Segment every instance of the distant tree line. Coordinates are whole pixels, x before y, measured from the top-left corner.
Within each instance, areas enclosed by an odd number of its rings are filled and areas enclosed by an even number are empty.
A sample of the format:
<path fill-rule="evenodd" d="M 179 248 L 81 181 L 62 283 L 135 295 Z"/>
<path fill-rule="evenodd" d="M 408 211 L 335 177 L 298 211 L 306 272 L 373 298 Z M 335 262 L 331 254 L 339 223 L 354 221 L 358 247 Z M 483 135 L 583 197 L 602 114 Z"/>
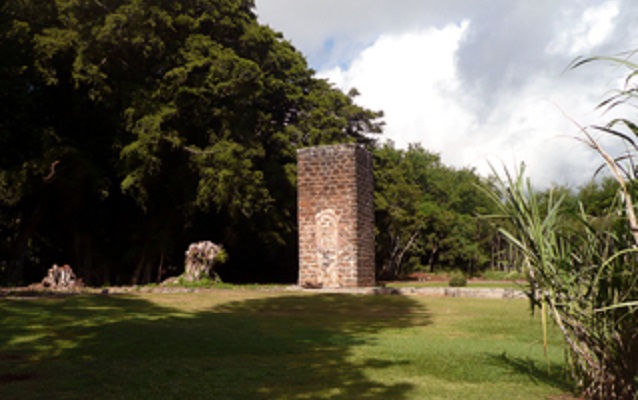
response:
<path fill-rule="evenodd" d="M 377 265 L 378 276 L 382 278 L 404 277 L 414 272 L 460 271 L 469 276 L 479 275 L 487 270 L 515 272 L 520 268 L 522 254 L 499 231 L 494 218 L 499 211 L 490 195 L 495 183 L 494 177 L 483 178 L 472 169 L 448 167 L 442 163 L 439 155 L 428 151 L 416 144 L 411 145 L 405 150 L 397 149 L 390 143 L 374 147 L 375 184 Z M 619 223 L 609 219 L 608 212 L 617 202 L 619 185 L 612 177 L 592 181 L 580 187 L 572 188 L 556 185 L 538 192 L 542 202 L 547 203 L 559 194 L 563 199 L 563 212 L 575 215 L 579 213 L 581 205 L 594 224 Z"/>

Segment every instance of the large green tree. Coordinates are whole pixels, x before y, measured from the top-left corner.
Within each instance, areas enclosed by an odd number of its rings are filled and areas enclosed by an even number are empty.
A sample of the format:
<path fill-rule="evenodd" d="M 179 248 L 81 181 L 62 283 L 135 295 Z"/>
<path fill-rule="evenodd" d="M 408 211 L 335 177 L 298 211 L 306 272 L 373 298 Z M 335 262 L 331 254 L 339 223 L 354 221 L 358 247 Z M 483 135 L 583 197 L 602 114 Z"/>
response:
<path fill-rule="evenodd" d="M 494 229 L 480 216 L 488 214 L 494 207 L 480 187 L 486 184 L 472 169 L 456 169 L 443 164 L 438 154 L 432 153 L 415 144 L 409 146 L 407 150 L 397 149 L 389 142 L 377 147 L 374 154 L 376 191 L 375 196 L 377 235 L 377 258 L 380 277 L 392 278 L 403 275 L 420 266 L 426 266 L 431 271 L 438 269 L 459 269 L 471 274 L 488 267 L 491 256 L 491 242 L 495 235 Z"/>
<path fill-rule="evenodd" d="M 52 262 L 69 262 L 87 282 L 147 282 L 181 266 L 188 242 L 208 238 L 226 245 L 231 258 L 223 274 L 232 279 L 292 279 L 296 270 L 295 150 L 302 146 L 351 141 L 373 144 L 367 133 L 380 133 L 379 114 L 354 105 L 352 98 L 316 77 L 301 54 L 280 34 L 258 23 L 250 0 L 199 0 L 183 1 L 147 0 L 6 0 L 0 8 L 0 102 L 8 106 L 0 109 L 0 234 L 0 267 L 4 279 L 15 282 L 36 279 Z"/>

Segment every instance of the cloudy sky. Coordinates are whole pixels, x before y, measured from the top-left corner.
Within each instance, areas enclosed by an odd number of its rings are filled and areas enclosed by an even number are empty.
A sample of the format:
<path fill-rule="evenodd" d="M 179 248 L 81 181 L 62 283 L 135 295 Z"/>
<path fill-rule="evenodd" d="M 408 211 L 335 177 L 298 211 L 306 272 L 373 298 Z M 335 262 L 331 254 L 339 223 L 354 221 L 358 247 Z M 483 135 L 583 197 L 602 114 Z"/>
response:
<path fill-rule="evenodd" d="M 473 167 L 483 174 L 490 170 L 487 162 L 512 167 L 524 161 L 535 184 L 542 187 L 554 184 L 578 186 L 590 179 L 595 168 L 601 164 L 599 158 L 577 140 L 579 130 L 573 121 L 583 125 L 602 123 L 611 117 L 595 108 L 609 91 L 622 85 L 626 70 L 602 63 L 568 71 L 567 66 L 578 56 L 614 55 L 636 48 L 638 36 L 638 0 L 266 0 L 256 0 L 256 10 L 260 21 L 283 33 L 307 58 L 313 70 L 346 91 L 355 86 L 361 94 L 357 101 L 363 106 L 385 112 L 385 137 L 404 149 L 408 143 L 420 142 L 426 149 L 439 153 L 446 164 L 462 167 Z M 620 151 L 616 144 L 602 138 L 611 149 Z"/>

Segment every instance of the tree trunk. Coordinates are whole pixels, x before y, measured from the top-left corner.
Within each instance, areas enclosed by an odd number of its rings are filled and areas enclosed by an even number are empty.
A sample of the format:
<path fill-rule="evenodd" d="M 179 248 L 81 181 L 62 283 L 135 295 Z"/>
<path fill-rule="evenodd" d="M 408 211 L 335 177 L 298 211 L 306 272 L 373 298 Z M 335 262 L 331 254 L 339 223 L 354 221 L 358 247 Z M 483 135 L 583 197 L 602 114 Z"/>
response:
<path fill-rule="evenodd" d="M 25 268 L 25 260 L 29 244 L 35 233 L 36 229 L 45 214 L 42 206 L 38 206 L 30 218 L 28 218 L 26 223 L 19 229 L 17 237 L 11 249 L 11 259 L 9 262 L 9 270 L 7 275 L 5 278 L 6 283 L 14 284 L 23 284 L 26 277 Z"/>
<path fill-rule="evenodd" d="M 207 277 L 218 280 L 218 276 L 214 273 L 213 268 L 215 260 L 222 251 L 222 247 L 209 241 L 201 241 L 203 242 L 194 243 L 190 245 L 186 253 L 184 279 L 189 282 L 198 281 Z"/>
<path fill-rule="evenodd" d="M 436 255 L 438 252 L 438 244 L 434 244 L 429 256 L 428 261 L 428 263 L 430 270 L 431 273 L 434 273 L 434 262 Z"/>
<path fill-rule="evenodd" d="M 72 289 L 82 285 L 80 280 L 77 277 L 69 265 L 64 265 L 60 267 L 55 263 L 48 271 L 47 276 L 42 281 L 42 286 L 53 289 Z"/>

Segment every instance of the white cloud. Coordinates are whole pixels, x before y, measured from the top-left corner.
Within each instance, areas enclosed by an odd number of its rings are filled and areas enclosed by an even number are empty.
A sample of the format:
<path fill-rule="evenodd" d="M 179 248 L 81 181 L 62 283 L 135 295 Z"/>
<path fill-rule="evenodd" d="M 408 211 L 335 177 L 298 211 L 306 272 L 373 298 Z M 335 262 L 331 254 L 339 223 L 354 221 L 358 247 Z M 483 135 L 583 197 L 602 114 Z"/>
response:
<path fill-rule="evenodd" d="M 472 134 L 470 140 L 459 157 L 451 162 L 456 165 L 475 165 L 479 171 L 485 173 L 489 172 L 488 161 L 498 167 L 502 163 L 511 168 L 524 161 L 527 166 L 527 170 L 536 185 L 546 187 L 552 184 L 568 184 L 583 183 L 592 177 L 593 169 L 590 165 L 597 163 L 596 156 L 589 149 L 576 139 L 579 135 L 579 129 L 570 119 L 586 124 L 594 120 L 597 114 L 592 111 L 591 103 L 582 102 L 582 93 L 575 95 L 580 89 L 567 80 L 561 85 L 557 85 L 555 80 L 542 75 L 530 80 L 522 88 L 500 96 L 488 116 L 482 118 L 482 122 Z"/>
<path fill-rule="evenodd" d="M 385 137 L 404 148 L 408 143 L 419 142 L 426 148 L 440 153 L 444 162 L 459 167 L 475 167 L 481 172 L 488 172 L 487 160 L 512 167 L 524 161 L 534 182 L 542 186 L 554 183 L 578 185 L 589 179 L 600 162 L 597 156 L 576 140 L 578 129 L 569 118 L 585 126 L 602 118 L 595 106 L 623 73 L 596 66 L 563 72 L 576 55 L 613 54 L 633 47 L 627 40 L 636 30 L 632 16 L 638 9 L 636 0 L 537 0 L 533 4 L 525 0 L 494 0 L 478 3 L 465 0 L 404 0 L 399 8 L 395 0 L 347 0 L 257 0 L 259 17 L 280 30 L 308 56 L 312 66 L 345 91 L 355 86 L 361 94 L 357 102 L 367 108 L 385 111 Z"/>
<path fill-rule="evenodd" d="M 395 36 L 385 34 L 357 57 L 347 69 L 337 67 L 327 71 L 320 71 L 319 75 L 327 78 L 346 91 L 355 86 L 362 94 L 357 102 L 369 108 L 384 110 L 387 127 L 384 136 L 392 140 L 399 146 L 405 147 L 409 142 L 422 142 L 435 151 L 443 151 L 444 144 L 449 142 L 452 137 L 461 135 L 472 124 L 471 117 L 459 101 L 457 94 L 459 84 L 455 63 L 455 55 L 461 39 L 470 24 L 466 21 L 459 24 L 450 24 L 441 29 L 434 28 Z M 440 135 L 445 131 L 445 137 Z"/>
<path fill-rule="evenodd" d="M 570 118 L 584 125 L 594 122 L 599 115 L 593 105 L 604 90 L 601 82 L 581 82 L 576 74 L 559 78 L 541 71 L 530 77 L 520 86 L 500 93 L 490 109 L 486 110 L 476 92 L 466 92 L 459 77 L 457 53 L 472 22 L 465 21 L 459 24 L 450 24 L 440 29 L 433 28 L 399 35 L 383 35 L 372 45 L 360 53 L 348 68 L 337 67 L 318 73 L 346 91 L 355 86 L 361 93 L 358 103 L 368 108 L 384 110 L 387 124 L 384 137 L 395 142 L 398 147 L 405 148 L 408 143 L 418 142 L 431 151 L 440 153 L 445 163 L 459 167 L 473 167 L 483 174 L 489 174 L 489 162 L 498 167 L 502 162 L 511 168 L 524 161 L 535 183 L 544 187 L 554 184 L 580 184 L 591 178 L 598 161 L 595 155 L 576 139 L 578 129 Z"/>
<path fill-rule="evenodd" d="M 425 25 L 444 25 L 457 14 L 467 8 L 466 0 L 401 0 L 399 4 L 396 0 L 322 0 L 256 0 L 256 10 L 260 20 L 271 25 L 275 29 L 282 30 L 295 46 L 303 50 L 313 66 L 319 69 L 344 63 L 348 64 L 357 53 L 377 40 L 381 33 L 397 34 L 407 32 Z"/>
<path fill-rule="evenodd" d="M 598 5 L 587 8 L 579 15 L 575 18 L 571 15 L 573 11 L 569 13 L 562 19 L 556 23 L 562 31 L 554 41 L 548 46 L 548 50 L 553 53 L 566 53 L 572 56 L 582 55 L 590 52 L 597 46 L 601 44 L 610 37 L 613 32 L 616 18 L 619 14 L 620 10 L 618 3 L 610 0 Z"/>

